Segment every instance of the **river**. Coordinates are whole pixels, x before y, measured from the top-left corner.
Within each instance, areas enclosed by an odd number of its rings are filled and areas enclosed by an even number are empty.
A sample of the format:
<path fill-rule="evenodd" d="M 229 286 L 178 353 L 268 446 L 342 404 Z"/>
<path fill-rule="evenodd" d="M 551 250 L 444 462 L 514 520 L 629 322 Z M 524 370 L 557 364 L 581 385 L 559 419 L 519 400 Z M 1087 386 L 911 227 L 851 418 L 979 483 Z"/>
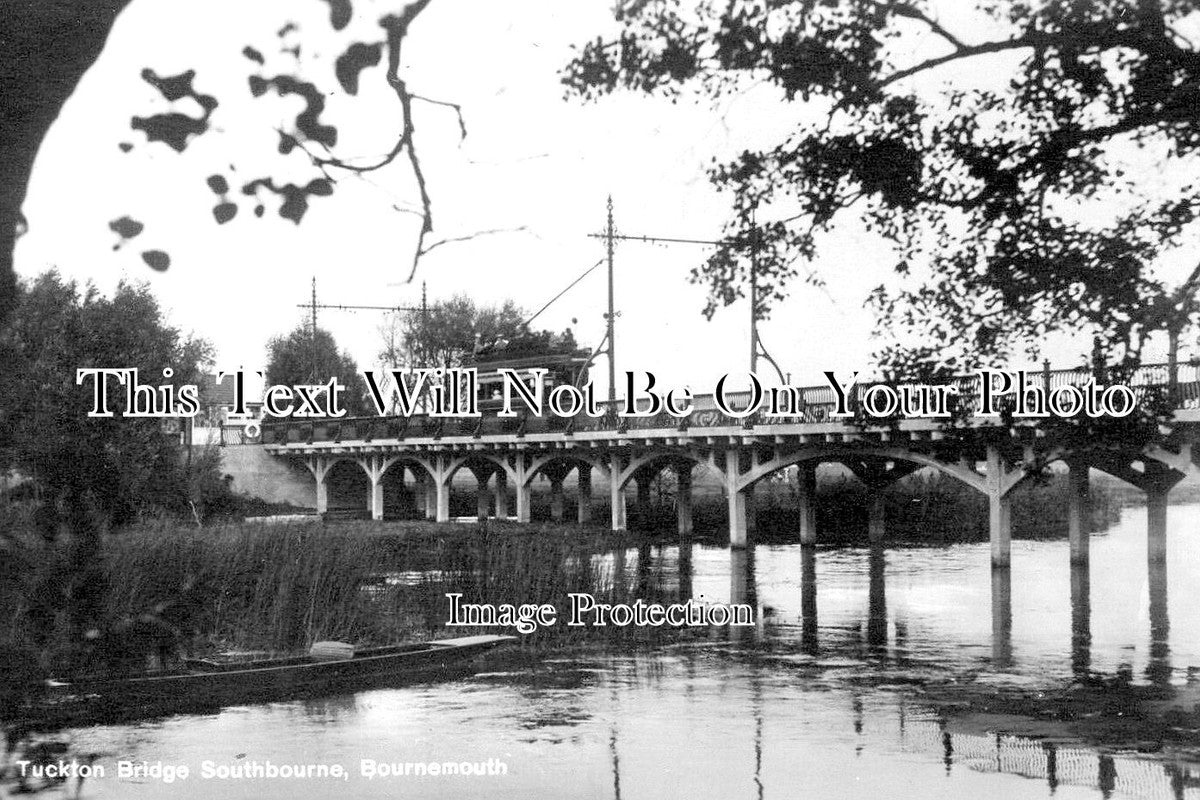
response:
<path fill-rule="evenodd" d="M 600 639 L 556 652 L 495 654 L 469 677 L 310 700 L 231 708 L 209 715 L 182 715 L 138 724 L 83 728 L 66 732 L 73 753 L 96 753 L 105 775 L 85 782 L 82 796 L 101 798 L 425 797 L 554 798 L 941 798 L 1200 798 L 1200 764 L 1170 753 L 1113 752 L 1059 736 L 1048 741 L 1006 732 L 1010 722 L 961 705 L 953 715 L 927 700 L 921 686 L 931 683 L 1037 692 L 1096 673 L 1184 691 L 1200 678 L 1200 505 L 1171 507 L 1166 573 L 1147 571 L 1144 508 L 1127 508 L 1117 526 L 1093 535 L 1090 574 L 1069 568 L 1066 541 L 1014 541 L 1011 571 L 992 573 L 986 544 L 878 550 L 759 546 L 748 554 L 694 544 L 634 549 L 595 556 L 641 580 L 713 602 L 748 601 L 758 609 L 758 625 L 746 630 L 723 629 L 633 650 Z M 271 766 L 341 764 L 347 777 L 275 778 L 204 777 L 204 769 Z M 493 775 L 367 777 L 366 770 L 467 763 Z M 189 769 L 187 778 L 119 777 L 120 762 Z"/>

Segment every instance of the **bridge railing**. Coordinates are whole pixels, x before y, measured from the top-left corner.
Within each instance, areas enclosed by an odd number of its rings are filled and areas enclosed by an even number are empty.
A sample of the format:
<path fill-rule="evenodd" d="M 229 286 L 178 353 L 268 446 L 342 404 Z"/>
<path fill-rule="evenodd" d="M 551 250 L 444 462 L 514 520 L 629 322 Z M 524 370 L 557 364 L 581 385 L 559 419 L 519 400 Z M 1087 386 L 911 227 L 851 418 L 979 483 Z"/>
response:
<path fill-rule="evenodd" d="M 830 385 L 788 388 L 789 394 L 779 405 L 790 412 L 776 417 L 759 411 L 746 418 L 733 418 L 720 411 L 712 395 L 695 396 L 692 413 L 680 419 L 663 411 L 647 417 L 621 417 L 615 412 L 625 401 L 619 400 L 613 408 L 606 402 L 599 403 L 602 415 L 594 418 L 583 413 L 567 419 L 547 413 L 538 416 L 528 412 L 512 418 L 496 418 L 494 410 L 485 410 L 482 417 L 473 419 L 437 418 L 424 415 L 301 420 L 293 419 L 265 419 L 262 426 L 262 443 L 272 445 L 371 440 L 534 434 L 676 429 L 682 432 L 737 425 L 833 422 L 838 397 Z M 1177 364 L 1174 391 L 1177 409 L 1200 409 L 1200 361 Z M 1065 386 L 1082 386 L 1095 376 L 1087 367 L 1028 372 L 1028 386 L 1053 390 Z M 1171 388 L 1170 369 L 1165 363 L 1140 366 L 1125 382 L 1140 400 L 1152 390 L 1159 391 Z M 957 409 L 973 414 L 979 409 L 978 376 L 954 377 L 944 382 L 958 387 Z M 750 391 L 727 392 L 728 407 L 743 410 L 750 402 Z M 862 381 L 854 387 L 849 403 L 852 410 L 861 406 L 864 395 L 874 381 Z"/>

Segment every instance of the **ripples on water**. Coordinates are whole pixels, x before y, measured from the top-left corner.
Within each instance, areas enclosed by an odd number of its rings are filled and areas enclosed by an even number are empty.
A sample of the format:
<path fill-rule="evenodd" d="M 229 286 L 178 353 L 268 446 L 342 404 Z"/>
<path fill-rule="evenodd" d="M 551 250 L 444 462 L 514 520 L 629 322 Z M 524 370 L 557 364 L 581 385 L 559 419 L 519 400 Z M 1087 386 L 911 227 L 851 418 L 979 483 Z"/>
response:
<path fill-rule="evenodd" d="M 965 680 L 1002 687 L 1059 687 L 1090 674 L 1125 674 L 1134 682 L 1193 689 L 1200 674 L 1200 507 L 1172 507 L 1168 569 L 1152 573 L 1146 568 L 1144 510 L 1129 509 L 1119 526 L 1093 537 L 1090 574 L 1068 568 L 1067 542 L 1014 542 L 1011 571 L 992 573 L 986 544 L 930 549 L 823 549 L 805 554 L 798 546 L 758 547 L 749 555 L 695 545 L 651 547 L 593 555 L 592 562 L 656 599 L 692 597 L 713 602 L 751 602 L 760 620 L 751 631 L 714 630 L 634 649 L 595 633 L 565 649 L 498 654 L 468 678 L 312 700 L 227 709 L 217 714 L 179 716 L 138 725 L 76 729 L 69 736 L 77 752 L 100 752 L 109 777 L 86 784 L 86 797 L 323 797 L 658 798 L 1128 797 L 1200 799 L 1200 764 L 1120 754 L 1103 755 L 1088 746 L 996 734 L 986 719 L 948 721 L 923 704 L 914 686 L 932 680 Z M 254 761 L 343 763 L 351 781 L 203 781 L 197 776 L 203 760 L 229 765 Z M 502 777 L 408 777 L 367 781 L 358 775 L 360 761 L 502 761 L 508 769 Z M 193 777 L 170 784 L 113 778 L 117 759 L 190 765 Z M 395 583 L 441 591 L 446 575 L 409 575 Z"/>

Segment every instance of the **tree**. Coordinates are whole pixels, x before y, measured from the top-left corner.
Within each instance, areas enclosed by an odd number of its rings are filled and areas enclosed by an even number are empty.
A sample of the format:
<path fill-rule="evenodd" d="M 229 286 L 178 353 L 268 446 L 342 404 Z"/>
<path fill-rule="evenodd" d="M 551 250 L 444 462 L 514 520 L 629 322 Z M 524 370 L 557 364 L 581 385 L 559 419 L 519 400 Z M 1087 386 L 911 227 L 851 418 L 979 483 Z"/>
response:
<path fill-rule="evenodd" d="M 268 360 L 265 376 L 268 384 L 301 385 L 308 384 L 325 384 L 335 376 L 341 385 L 346 387 L 341 396 L 341 406 L 353 417 L 370 413 L 365 382 L 353 358 L 345 351 L 340 351 L 333 336 L 326 330 L 317 328 L 314 336 L 312 326 L 301 323 L 288 334 L 272 338 L 267 344 Z"/>
<path fill-rule="evenodd" d="M 100 560 L 101 540 L 107 530 L 131 521 L 139 512 L 161 510 L 187 514 L 194 486 L 216 482 L 214 462 L 202 476 L 199 464 L 184 464 L 179 437 L 164 429 L 164 419 L 126 418 L 125 389 L 112 379 L 108 399 L 112 418 L 88 417 L 94 401 L 91 385 L 76 385 L 77 368 L 137 368 L 140 384 L 195 384 L 201 365 L 209 360 L 209 348 L 202 340 L 187 338 L 166 322 L 156 301 L 145 285 L 120 284 L 111 298 L 101 297 L 91 285 L 83 289 L 50 271 L 20 290 L 8 327 L 0 334 L 0 362 L 5 365 L 4 381 L 0 381 L 0 469 L 14 468 L 33 482 L 37 500 L 30 525 L 0 526 L 0 552 L 28 566 L 18 574 L 0 574 L 0 593 L 22 610 L 20 631 L 16 631 L 18 614 L 10 614 L 10 625 L 0 632 L 0 649 L 9 648 L 15 661 L 0 660 L 0 722 L 16 708 L 10 700 L 36 690 L 35 652 L 65 641 L 77 645 L 94 644 L 103 624 L 106 585 Z"/>
<path fill-rule="evenodd" d="M 467 296 L 458 294 L 448 300 L 433 302 L 424 310 L 391 315 L 383 331 L 383 347 L 379 358 L 386 363 L 399 366 L 448 368 L 458 366 L 482 343 L 490 343 L 500 339 L 511 339 L 522 329 L 525 313 L 509 299 L 499 305 L 481 306 Z"/>
<path fill-rule="evenodd" d="M 525 324 L 526 313 L 511 300 L 492 306 L 478 305 L 466 295 L 457 295 L 448 300 L 433 303 L 424 311 L 393 315 L 381 331 L 383 347 L 379 355 L 381 361 L 395 366 L 451 368 L 472 362 L 475 356 L 501 349 L 513 350 L 519 346 L 522 353 L 531 356 L 574 350 L 577 346 L 570 328 L 559 335 L 550 331 L 530 331 Z"/>
<path fill-rule="evenodd" d="M 1198 208 L 1195 190 L 1186 180 L 1145 182 L 1138 175 L 1186 174 L 1200 142 L 1200 51 L 1183 35 L 1199 5 L 1188 0 L 1002 0 L 976 3 L 971 24 L 943 25 L 932 0 L 876 0 L 704 3 L 693 10 L 670 0 L 641 0 L 617 5 L 622 34 L 586 44 L 562 74 L 569 89 L 586 99 L 623 89 L 675 98 L 691 88 L 716 98 L 760 82 L 812 112 L 785 141 L 712 167 L 709 178 L 734 198 L 726 236 L 747 243 L 761 230 L 757 304 L 764 314 L 798 276 L 797 262 L 813 259 L 823 235 L 850 217 L 859 217 L 894 245 L 900 289 L 877 289 L 872 297 L 883 329 L 918 334 L 920 346 L 905 346 L 901 335 L 879 353 L 885 363 L 902 366 L 932 362 L 959 369 L 1033 346 L 1050 331 L 1084 327 L 1113 342 L 1125 363 L 1137 362 L 1147 336 L 1157 330 L 1178 331 L 1195 317 L 1195 275 L 1174 291 L 1153 270 L 1157 256 L 1189 231 Z M 709 312 L 744 295 L 747 265 L 723 250 L 695 270 L 693 277 L 710 288 Z"/>
<path fill-rule="evenodd" d="M 417 196 L 415 245 L 403 270 L 410 277 L 421 255 L 447 241 L 426 242 L 433 229 L 433 208 L 419 155 L 415 106 L 423 105 L 439 113 L 456 113 L 463 137 L 466 131 L 458 105 L 424 96 L 411 89 L 401 75 L 401 50 L 410 29 L 431 0 L 394 1 L 373 12 L 378 20 L 377 35 L 357 39 L 345 32 L 356 10 L 351 0 L 323 0 L 329 6 L 329 23 L 340 54 L 331 63 L 314 51 L 328 48 L 306 46 L 305 33 L 290 19 L 280 19 L 275 42 L 249 42 L 237 58 L 247 69 L 247 90 L 265 101 L 274 97 L 286 106 L 294 96 L 304 102 L 291 124 L 279 128 L 278 152 L 293 157 L 308 178 L 281 178 L 264 172 L 257 153 L 230 165 L 246 176 L 236 188 L 231 186 L 233 172 L 209 175 L 195 190 L 215 195 L 212 213 L 219 223 L 229 222 L 245 206 L 261 217 L 271 203 L 282 217 L 299 224 L 312 200 L 333 194 L 340 180 L 385 168 L 398 161 L 406 166 Z M 0 73 L 0 116 L 6 134 L 0 138 L 0 157 L 5 180 L 0 190 L 0 325 L 16 303 L 16 283 L 12 260 L 14 242 L 26 226 L 21 211 L 35 156 L 46 133 L 82 77 L 101 52 L 115 21 L 130 0 L 48 0 L 13 8 L 0 25 L 0 38 L 11 55 Z M 220 99 L 203 91 L 204 78 L 193 70 L 162 77 L 147 67 L 141 75 L 171 105 L 167 111 L 131 117 L 131 130 L 138 133 L 119 145 L 126 153 L 144 146 L 184 153 L 197 137 L 219 133 Z M 357 95 L 362 71 L 383 64 L 383 78 L 394 95 L 402 117 L 383 156 L 364 163 L 337 151 L 338 126 L 323 118 L 327 88 L 336 85 L 348 94 Z M 111 229 L 125 240 L 141 236 L 145 224 L 115 210 Z M 152 270 L 169 269 L 169 253 L 145 249 L 141 257 Z"/>
<path fill-rule="evenodd" d="M 76 384 L 76 370 L 84 368 L 136 368 L 141 384 L 182 386 L 197 381 L 201 367 L 210 360 L 210 348 L 203 340 L 186 337 L 168 324 L 147 285 L 121 283 L 110 299 L 102 296 L 91 286 L 81 289 L 50 271 L 21 291 L 9 326 L 0 336 L 0 354 L 7 367 L 4 381 L 0 383 L 0 459 L 5 468 L 14 468 L 32 479 L 41 496 L 46 514 L 44 532 L 52 539 L 59 520 L 58 507 L 72 498 L 80 499 L 104 521 L 122 525 L 148 505 L 183 510 L 188 502 L 179 438 L 164 432 L 163 419 L 125 418 L 125 388 L 110 378 L 108 399 L 113 418 L 88 417 L 93 405 L 92 383 Z"/>

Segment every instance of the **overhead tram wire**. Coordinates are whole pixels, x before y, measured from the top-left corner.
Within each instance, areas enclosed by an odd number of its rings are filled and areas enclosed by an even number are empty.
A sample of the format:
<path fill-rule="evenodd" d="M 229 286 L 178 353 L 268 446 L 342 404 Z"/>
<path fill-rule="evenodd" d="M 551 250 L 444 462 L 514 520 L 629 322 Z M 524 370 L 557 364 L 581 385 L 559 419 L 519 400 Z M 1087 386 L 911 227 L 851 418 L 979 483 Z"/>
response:
<path fill-rule="evenodd" d="M 590 274 L 604 263 L 605 259 L 602 258 L 584 271 L 529 318 L 522 323 L 522 327 L 527 328 L 530 324 L 553 304 Z"/>
<path fill-rule="evenodd" d="M 759 295 L 757 286 L 758 258 L 761 241 L 761 228 L 755 224 L 749 242 L 737 239 L 719 239 L 711 240 L 681 237 L 670 237 L 628 234 L 618 234 L 613 230 L 611 220 L 611 198 L 610 198 L 608 230 L 604 233 L 588 235 L 593 238 L 606 239 L 610 252 L 614 241 L 628 241 L 652 244 L 691 244 L 695 245 L 724 247 L 740 251 L 749 250 L 751 261 L 749 272 L 750 282 L 750 372 L 756 371 L 757 361 L 760 355 L 774 368 L 781 382 L 787 384 L 787 377 L 779 365 L 766 349 L 758 332 L 758 318 L 757 299 Z"/>

